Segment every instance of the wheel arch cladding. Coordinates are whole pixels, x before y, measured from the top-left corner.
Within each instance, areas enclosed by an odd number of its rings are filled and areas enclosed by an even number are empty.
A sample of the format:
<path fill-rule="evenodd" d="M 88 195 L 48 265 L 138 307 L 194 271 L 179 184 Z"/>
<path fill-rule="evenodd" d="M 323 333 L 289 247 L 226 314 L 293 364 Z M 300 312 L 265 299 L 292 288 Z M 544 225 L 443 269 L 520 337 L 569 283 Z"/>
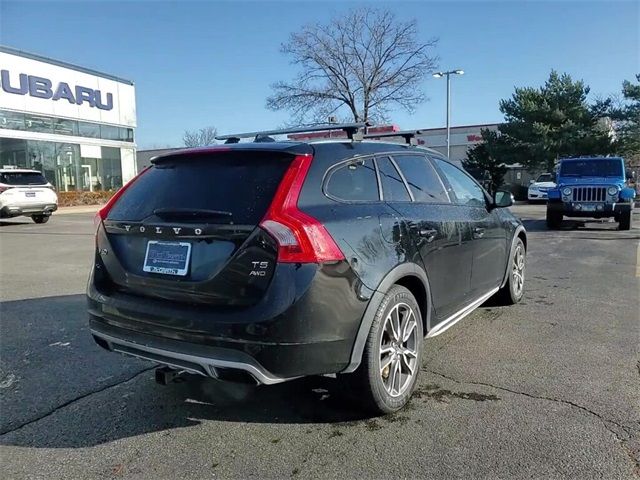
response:
<path fill-rule="evenodd" d="M 379 305 L 385 295 L 393 285 L 401 285 L 410 290 L 421 307 L 421 313 L 423 317 L 424 335 L 426 335 L 432 312 L 431 304 L 431 296 L 429 282 L 426 272 L 420 267 L 411 263 L 399 264 L 385 276 L 372 296 L 361 320 L 359 328 L 355 338 L 349 365 L 341 373 L 352 373 L 359 367 L 368 335 Z M 414 288 L 423 298 L 418 298 L 414 292 Z M 421 288 L 424 293 L 419 293 Z"/>
<path fill-rule="evenodd" d="M 524 245 L 526 251 L 528 247 L 527 243 L 527 239 L 526 232 L 524 229 L 518 232 L 516 236 L 521 239 Z"/>
<path fill-rule="evenodd" d="M 525 228 L 520 224 L 516 229 L 512 238 L 511 243 L 509 254 L 506 260 L 505 271 L 502 283 L 501 282 L 500 288 L 504 287 L 508 281 L 509 275 L 509 268 L 511 260 L 515 250 L 517 239 L 521 239 L 524 245 L 526 253 L 528 248 L 527 243 L 527 237 Z"/>
<path fill-rule="evenodd" d="M 395 284 L 405 287 L 412 293 L 416 300 L 420 309 L 423 326 L 423 332 L 427 332 L 427 309 L 429 308 L 429 304 L 427 300 L 427 291 L 422 281 L 417 276 L 411 275 L 407 275 L 395 281 Z"/>

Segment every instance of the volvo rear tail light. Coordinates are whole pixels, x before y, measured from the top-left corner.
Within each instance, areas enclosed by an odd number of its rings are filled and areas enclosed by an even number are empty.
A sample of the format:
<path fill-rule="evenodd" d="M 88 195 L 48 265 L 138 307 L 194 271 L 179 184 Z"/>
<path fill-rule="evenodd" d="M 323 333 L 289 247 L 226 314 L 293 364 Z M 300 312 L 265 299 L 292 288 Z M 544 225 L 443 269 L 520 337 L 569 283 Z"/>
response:
<path fill-rule="evenodd" d="M 297 205 L 302 187 L 313 158 L 311 155 L 299 155 L 294 158 L 285 175 L 260 226 L 272 236 L 278 244 L 278 261 L 285 263 L 320 263 L 344 260 L 345 257 L 325 227 L 316 219 L 298 209 Z"/>
<path fill-rule="evenodd" d="M 149 166 L 141 171 L 118 190 L 115 193 L 108 201 L 96 214 L 94 218 L 94 225 L 97 227 L 106 218 L 116 202 L 133 183 L 143 174 L 151 168 Z"/>

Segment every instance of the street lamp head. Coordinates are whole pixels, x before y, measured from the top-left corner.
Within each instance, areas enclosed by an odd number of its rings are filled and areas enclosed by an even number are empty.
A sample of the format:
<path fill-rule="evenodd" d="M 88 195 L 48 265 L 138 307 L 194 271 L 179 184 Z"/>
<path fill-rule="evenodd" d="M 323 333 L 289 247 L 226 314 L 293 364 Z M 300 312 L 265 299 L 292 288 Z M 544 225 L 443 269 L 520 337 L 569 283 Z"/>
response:
<path fill-rule="evenodd" d="M 463 75 L 464 73 L 464 71 L 460 69 L 456 70 L 453 73 L 460 75 Z"/>
<path fill-rule="evenodd" d="M 435 78 L 440 78 L 444 75 L 443 74 L 442 72 L 438 72 L 431 75 Z"/>

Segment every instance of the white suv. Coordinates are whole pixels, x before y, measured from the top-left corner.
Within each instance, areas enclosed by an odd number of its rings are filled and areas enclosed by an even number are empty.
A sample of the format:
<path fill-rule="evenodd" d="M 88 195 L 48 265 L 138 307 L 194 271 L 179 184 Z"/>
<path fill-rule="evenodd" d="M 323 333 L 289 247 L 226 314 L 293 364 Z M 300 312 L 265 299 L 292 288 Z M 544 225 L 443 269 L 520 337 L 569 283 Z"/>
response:
<path fill-rule="evenodd" d="M 23 216 L 30 216 L 35 223 L 46 223 L 53 211 L 57 210 L 58 199 L 53 187 L 39 171 L 22 169 L 0 169 L 0 218 Z"/>

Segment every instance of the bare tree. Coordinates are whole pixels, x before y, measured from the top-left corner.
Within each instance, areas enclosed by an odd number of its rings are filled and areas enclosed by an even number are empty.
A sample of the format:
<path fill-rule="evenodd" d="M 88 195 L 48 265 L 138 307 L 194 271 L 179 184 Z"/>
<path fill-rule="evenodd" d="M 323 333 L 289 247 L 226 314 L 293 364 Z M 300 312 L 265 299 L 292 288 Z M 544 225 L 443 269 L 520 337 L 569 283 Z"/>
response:
<path fill-rule="evenodd" d="M 212 145 L 216 143 L 215 138 L 217 134 L 217 128 L 210 126 L 197 130 L 189 131 L 185 131 L 183 137 L 183 142 L 186 147 L 194 147 Z"/>
<path fill-rule="evenodd" d="M 388 11 L 371 8 L 362 8 L 349 11 L 346 15 L 335 18 L 327 25 L 316 24 L 303 27 L 301 31 L 292 34 L 287 42 L 281 45 L 281 52 L 291 57 L 291 63 L 301 68 L 299 74 L 290 82 L 281 81 L 272 85 L 273 93 L 267 100 L 267 108 L 274 110 L 288 109 L 297 121 L 321 121 L 334 114 L 342 112 L 342 117 L 350 117 L 355 121 L 386 121 L 388 111 L 394 107 L 400 107 L 412 114 L 417 104 L 426 100 L 421 84 L 422 80 L 436 68 L 438 58 L 429 54 L 438 42 L 435 38 L 423 43 L 417 41 L 417 25 L 415 20 L 404 22 L 397 20 L 394 14 Z"/>

